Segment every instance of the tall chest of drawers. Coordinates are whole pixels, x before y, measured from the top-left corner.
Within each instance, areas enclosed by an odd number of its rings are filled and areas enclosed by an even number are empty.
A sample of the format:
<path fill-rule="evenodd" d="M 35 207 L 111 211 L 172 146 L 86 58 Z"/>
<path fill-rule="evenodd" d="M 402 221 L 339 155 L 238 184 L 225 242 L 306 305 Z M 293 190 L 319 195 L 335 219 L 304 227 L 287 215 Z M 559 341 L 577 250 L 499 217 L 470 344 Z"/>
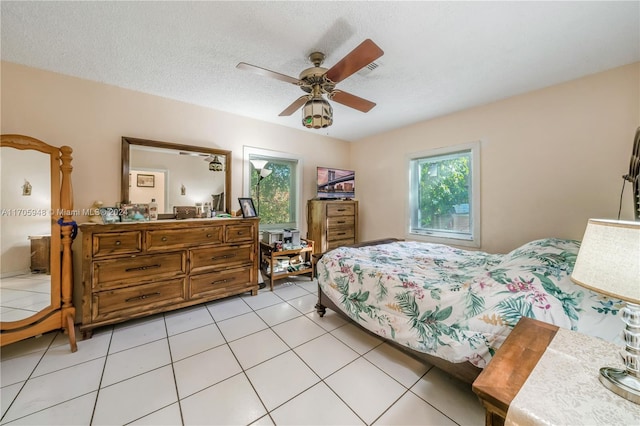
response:
<path fill-rule="evenodd" d="M 92 224 L 82 224 L 82 264 L 83 292 L 81 333 L 88 338 L 94 328 L 148 315 L 172 310 L 250 291 L 255 296 L 258 290 L 258 267 L 259 263 L 258 230 L 259 219 L 221 218 L 119 223 L 106 225 Z"/>
<path fill-rule="evenodd" d="M 346 245 L 353 244 L 358 242 L 358 202 L 354 200 L 343 201 L 341 200 L 318 200 L 314 199 L 307 202 L 307 217 L 308 239 L 315 241 L 314 250 L 317 253 L 321 253 L 331 249 Z"/>

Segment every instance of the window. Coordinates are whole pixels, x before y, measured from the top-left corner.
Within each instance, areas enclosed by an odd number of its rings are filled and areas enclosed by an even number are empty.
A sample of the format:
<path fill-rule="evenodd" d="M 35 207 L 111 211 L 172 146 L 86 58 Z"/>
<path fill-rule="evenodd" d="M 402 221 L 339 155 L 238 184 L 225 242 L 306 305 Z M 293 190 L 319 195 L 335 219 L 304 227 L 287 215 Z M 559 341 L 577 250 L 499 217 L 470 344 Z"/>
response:
<path fill-rule="evenodd" d="M 479 188 L 480 184 L 479 159 L 480 141 L 469 144 L 432 150 L 410 155 L 408 159 L 408 168 L 410 172 L 409 187 L 409 212 L 408 237 L 414 239 L 480 248 L 480 203 Z"/>
<path fill-rule="evenodd" d="M 253 199 L 257 212 L 260 217 L 260 229 L 298 228 L 298 222 L 300 207 L 298 202 L 301 185 L 300 178 L 301 160 L 289 154 L 245 147 L 245 158 L 247 166 L 245 178 L 246 185 L 244 193 Z M 268 161 L 264 168 L 271 170 L 271 174 L 264 178 L 258 183 L 258 173 L 249 160 L 263 160 Z"/>

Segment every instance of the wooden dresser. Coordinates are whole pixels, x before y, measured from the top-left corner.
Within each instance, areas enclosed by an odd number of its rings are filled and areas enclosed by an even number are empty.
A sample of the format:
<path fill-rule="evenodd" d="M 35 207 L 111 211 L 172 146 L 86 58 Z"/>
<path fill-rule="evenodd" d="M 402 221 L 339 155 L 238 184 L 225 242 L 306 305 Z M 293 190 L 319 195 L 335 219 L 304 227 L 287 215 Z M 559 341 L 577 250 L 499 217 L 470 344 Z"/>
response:
<path fill-rule="evenodd" d="M 256 296 L 258 289 L 259 248 L 258 243 L 258 218 L 220 218 L 210 219 L 168 220 L 148 222 L 130 222 L 105 225 L 85 223 L 79 226 L 82 232 L 82 269 L 83 283 L 82 324 L 80 329 L 85 337 L 90 337 L 93 328 L 180 308 L 250 291 Z"/>
<path fill-rule="evenodd" d="M 331 200 L 320 200 L 314 199 L 307 202 L 307 215 L 308 239 L 315 241 L 314 249 L 316 253 L 322 253 L 335 248 L 346 245 L 358 243 L 358 202 L 354 200 L 349 201 Z"/>

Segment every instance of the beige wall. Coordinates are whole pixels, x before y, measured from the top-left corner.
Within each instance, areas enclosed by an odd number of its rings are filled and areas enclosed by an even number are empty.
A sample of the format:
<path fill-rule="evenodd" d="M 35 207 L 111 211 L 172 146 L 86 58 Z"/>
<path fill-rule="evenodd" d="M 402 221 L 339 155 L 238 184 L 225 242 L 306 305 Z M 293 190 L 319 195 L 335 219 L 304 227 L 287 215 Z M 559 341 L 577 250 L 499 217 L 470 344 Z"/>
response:
<path fill-rule="evenodd" d="M 352 166 L 356 171 L 361 224 L 360 235 L 363 240 L 391 236 L 405 238 L 407 179 L 405 157 L 409 153 L 481 140 L 481 249 L 490 252 L 506 252 L 528 241 L 542 237 L 581 238 L 589 217 L 617 218 L 623 174 L 627 173 L 635 130 L 640 124 L 640 64 L 636 63 L 605 72 L 420 123 L 364 139 L 352 144 Z M 623 200 L 622 219 L 632 219 L 631 185 L 627 183 Z"/>
<path fill-rule="evenodd" d="M 16 133 L 31 136 L 53 145 L 68 145 L 73 148 L 73 167 L 72 180 L 74 189 L 75 209 L 90 208 L 95 200 L 102 200 L 105 206 L 113 205 L 120 200 L 121 137 L 125 136 L 216 148 L 232 151 L 232 201 L 242 196 L 243 178 L 243 145 L 295 154 L 304 160 L 302 201 L 315 197 L 316 165 L 328 165 L 347 168 L 349 164 L 350 148 L 347 142 L 300 130 L 293 129 L 176 101 L 10 63 L 1 62 L 1 134 Z M 80 272 L 80 237 L 74 243 L 76 306 L 80 306 L 81 277 Z M 302 234 L 306 236 L 306 219 L 303 209 L 299 224 Z M 78 217 L 77 222 L 88 221 L 87 217 Z M 231 206 L 239 208 L 236 200 Z"/>
<path fill-rule="evenodd" d="M 111 206 L 120 199 L 120 151 L 121 137 L 125 136 L 216 148 L 232 151 L 232 200 L 242 196 L 243 163 L 242 150 L 243 145 L 295 154 L 304 159 L 303 200 L 314 197 L 316 165 L 348 166 L 350 151 L 348 142 L 180 102 L 10 63 L 1 62 L 1 132 L 26 134 L 54 145 L 70 145 L 73 149 L 73 181 L 76 208 L 88 208 L 98 199 Z M 301 226 L 306 226 L 305 218 L 301 217 Z"/>

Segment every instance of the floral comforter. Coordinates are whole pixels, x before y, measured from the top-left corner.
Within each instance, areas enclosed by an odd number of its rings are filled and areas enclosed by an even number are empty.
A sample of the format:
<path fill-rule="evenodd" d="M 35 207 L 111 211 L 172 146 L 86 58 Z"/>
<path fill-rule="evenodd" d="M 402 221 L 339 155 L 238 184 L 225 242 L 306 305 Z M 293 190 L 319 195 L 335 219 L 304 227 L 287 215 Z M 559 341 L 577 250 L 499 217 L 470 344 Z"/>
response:
<path fill-rule="evenodd" d="M 353 319 L 368 330 L 406 346 L 456 363 L 466 361 L 483 368 L 521 317 L 526 316 L 615 342 L 624 326 L 616 314 L 623 306 L 623 301 L 610 299 L 575 284 L 569 279 L 579 248 L 578 240 L 543 239 L 528 243 L 507 254 L 494 254 L 456 249 L 450 246 L 409 241 L 357 248 L 342 247 L 326 253 L 317 264 L 318 281 L 325 294 Z"/>

